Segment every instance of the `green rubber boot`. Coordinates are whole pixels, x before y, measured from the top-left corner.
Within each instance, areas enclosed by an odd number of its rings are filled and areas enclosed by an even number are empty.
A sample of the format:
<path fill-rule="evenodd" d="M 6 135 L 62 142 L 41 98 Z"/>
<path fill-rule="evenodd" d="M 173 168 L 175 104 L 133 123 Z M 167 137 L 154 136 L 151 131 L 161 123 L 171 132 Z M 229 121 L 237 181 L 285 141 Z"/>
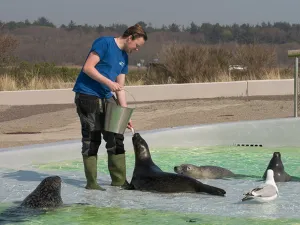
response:
<path fill-rule="evenodd" d="M 83 161 L 85 174 L 87 182 L 86 189 L 91 189 L 104 191 L 107 189 L 102 188 L 97 182 L 97 156 L 83 156 Z"/>
<path fill-rule="evenodd" d="M 112 180 L 111 185 L 112 186 L 119 186 L 124 188 L 128 186 L 129 185 L 126 179 L 126 171 L 125 154 L 119 154 L 115 155 L 113 154 L 108 154 L 108 169 Z"/>

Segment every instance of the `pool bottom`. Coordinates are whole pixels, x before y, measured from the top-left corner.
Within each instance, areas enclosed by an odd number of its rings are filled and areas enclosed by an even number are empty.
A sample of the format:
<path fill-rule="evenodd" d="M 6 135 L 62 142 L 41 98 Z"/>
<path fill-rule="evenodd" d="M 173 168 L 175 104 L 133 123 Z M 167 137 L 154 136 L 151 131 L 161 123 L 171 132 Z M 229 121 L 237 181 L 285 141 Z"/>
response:
<path fill-rule="evenodd" d="M 167 194 L 120 190 L 109 186 L 110 178 L 107 169 L 107 163 L 105 155 L 101 155 L 98 162 L 99 170 L 98 176 L 100 184 L 108 190 L 106 192 L 88 191 L 84 189 L 85 181 L 82 162 L 80 158 L 74 161 L 67 161 L 45 164 L 36 164 L 23 170 L 0 170 L 0 198 L 2 203 L 7 203 L 24 199 L 39 183 L 45 177 L 51 175 L 59 175 L 63 178 L 62 197 L 66 204 L 72 204 L 77 202 L 88 203 L 94 207 L 73 207 L 57 211 L 52 215 L 52 212 L 34 219 L 42 220 L 49 215 L 56 216 L 64 220 L 61 214 L 65 210 L 70 210 L 70 215 L 85 217 L 85 213 L 79 213 L 88 210 L 97 212 L 95 218 L 107 218 L 102 215 L 102 211 L 109 210 L 120 212 L 120 215 L 115 213 L 118 220 L 123 222 L 123 215 L 131 216 L 125 220 L 132 221 L 130 218 L 136 219 L 140 212 L 144 216 L 146 221 L 148 217 L 160 218 L 159 224 L 168 223 L 163 219 L 169 220 L 176 224 L 175 218 L 182 223 L 186 215 L 197 221 L 189 221 L 195 224 L 202 218 L 217 225 L 221 221 L 237 221 L 236 223 L 243 221 L 251 224 L 259 223 L 271 224 L 274 218 L 284 222 L 289 221 L 300 222 L 298 214 L 300 210 L 298 190 L 300 182 L 291 182 L 277 184 L 281 195 L 275 201 L 265 204 L 242 204 L 241 199 L 244 192 L 262 183 L 256 178 L 217 180 L 200 180 L 204 183 L 223 188 L 227 191 L 226 198 L 201 194 L 180 193 L 176 194 Z M 298 161 L 299 149 L 293 148 L 279 148 L 223 147 L 197 147 L 193 148 L 177 148 L 151 149 L 152 158 L 163 170 L 171 172 L 174 165 L 187 162 L 202 165 L 206 164 L 223 166 L 237 173 L 261 177 L 274 151 L 280 151 L 287 171 L 293 175 L 297 175 L 299 171 L 299 165 Z M 127 179 L 130 180 L 134 164 L 134 156 L 132 152 L 127 152 Z M 149 218 L 150 223 L 155 224 L 156 220 Z M 81 224 L 76 221 L 73 223 L 70 219 L 70 224 Z M 87 224 L 93 224 L 92 220 Z"/>
<path fill-rule="evenodd" d="M 180 213 L 176 212 L 139 209 L 130 209 L 107 207 L 83 206 L 68 206 L 49 211 L 41 215 L 24 215 L 19 217 L 17 221 L 14 218 L 1 218 L 1 214 L 7 209 L 7 205 L 0 205 L 0 220 L 5 219 L 6 221 L 2 221 L 2 224 L 12 224 L 29 225 L 45 224 L 49 225 L 66 224 L 78 225 L 85 224 L 94 225 L 92 224 L 111 225 L 115 225 L 123 224 L 121 225 L 141 224 L 145 225 L 160 224 L 171 224 L 175 225 L 190 224 L 212 224 L 216 225 L 233 224 L 243 224 L 241 223 L 266 225 L 269 224 L 300 224 L 300 219 L 273 219 L 251 218 L 243 218 L 207 215 L 192 213 Z"/>
<path fill-rule="evenodd" d="M 164 148 L 150 148 L 152 160 L 164 171 L 169 172 L 174 172 L 174 166 L 186 163 L 197 165 L 211 165 L 220 166 L 228 169 L 237 174 L 249 175 L 248 179 L 254 178 L 255 179 L 261 178 L 272 156 L 275 151 L 281 152 L 281 156 L 286 172 L 293 176 L 300 176 L 300 167 L 298 157 L 300 153 L 300 148 L 276 148 L 254 147 L 219 146 L 210 146 L 206 147 L 202 147 L 184 148 L 180 147 Z M 82 159 L 80 158 L 77 160 L 72 160 L 55 162 L 42 164 L 38 163 L 34 163 L 32 167 L 41 171 L 75 171 L 79 172 L 83 171 Z M 132 174 L 135 162 L 134 152 L 126 152 L 126 162 L 127 174 Z M 102 173 L 108 174 L 107 163 L 107 156 L 102 154 L 98 156 L 98 170 Z"/>

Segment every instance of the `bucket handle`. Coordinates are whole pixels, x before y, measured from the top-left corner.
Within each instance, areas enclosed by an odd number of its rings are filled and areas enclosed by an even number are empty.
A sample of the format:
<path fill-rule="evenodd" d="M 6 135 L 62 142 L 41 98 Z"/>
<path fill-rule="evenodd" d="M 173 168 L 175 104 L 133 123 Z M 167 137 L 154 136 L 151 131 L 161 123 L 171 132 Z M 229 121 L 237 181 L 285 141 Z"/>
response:
<path fill-rule="evenodd" d="M 135 103 L 135 109 L 136 107 L 136 99 L 135 98 L 128 90 L 124 89 L 133 99 Z"/>
<path fill-rule="evenodd" d="M 136 99 L 135 98 L 128 90 L 124 89 L 122 90 L 126 91 L 134 100 L 135 104 L 135 109 L 136 107 Z M 115 99 L 118 106 L 119 104 L 119 103 L 116 97 Z"/>

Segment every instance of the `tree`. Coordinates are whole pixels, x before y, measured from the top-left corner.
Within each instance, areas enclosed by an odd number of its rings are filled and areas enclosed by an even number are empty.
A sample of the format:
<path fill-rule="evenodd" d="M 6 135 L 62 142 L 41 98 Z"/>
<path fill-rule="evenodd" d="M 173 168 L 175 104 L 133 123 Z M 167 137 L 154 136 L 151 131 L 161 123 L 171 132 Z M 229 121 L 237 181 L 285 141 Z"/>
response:
<path fill-rule="evenodd" d="M 233 35 L 231 31 L 232 30 L 226 29 L 225 28 L 222 32 L 221 37 L 222 35 L 222 39 L 225 43 L 226 42 L 232 41 L 233 37 Z"/>
<path fill-rule="evenodd" d="M 99 24 L 96 28 L 96 31 L 99 33 L 103 32 L 105 29 L 103 25 Z"/>
<path fill-rule="evenodd" d="M 56 26 L 46 18 L 44 17 L 40 17 L 35 21 L 34 20 L 33 25 L 41 26 L 54 27 Z"/>
<path fill-rule="evenodd" d="M 199 32 L 199 26 L 197 26 L 193 21 L 190 25 L 191 27 L 190 28 L 190 32 L 191 34 L 195 34 Z"/>
<path fill-rule="evenodd" d="M 167 26 L 163 24 L 160 30 L 163 31 L 169 30 L 168 29 L 168 27 Z"/>
<path fill-rule="evenodd" d="M 32 25 L 28 19 L 26 19 L 25 22 L 25 26 L 27 26 L 27 27 Z"/>
<path fill-rule="evenodd" d="M 146 23 L 142 21 L 138 21 L 140 22 L 136 22 L 141 26 L 142 26 L 142 27 L 145 31 L 147 28 L 147 23 Z"/>
<path fill-rule="evenodd" d="M 74 30 L 76 27 L 76 23 L 72 20 L 71 20 L 67 27 L 69 31 L 70 30 Z"/>
<path fill-rule="evenodd" d="M 180 28 L 179 25 L 178 25 L 174 23 L 173 22 L 170 26 L 169 24 L 169 30 L 172 32 L 180 32 Z"/>
<path fill-rule="evenodd" d="M 146 28 L 145 31 L 150 33 L 151 32 L 155 32 L 156 30 L 152 25 L 152 23 L 149 23 Z"/>

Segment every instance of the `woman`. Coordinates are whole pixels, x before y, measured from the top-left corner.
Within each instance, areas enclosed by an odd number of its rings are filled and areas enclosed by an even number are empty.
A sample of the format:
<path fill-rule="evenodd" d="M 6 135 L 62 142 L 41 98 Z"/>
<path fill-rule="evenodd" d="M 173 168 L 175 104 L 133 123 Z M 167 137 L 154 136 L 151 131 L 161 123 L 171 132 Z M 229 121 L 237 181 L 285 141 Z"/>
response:
<path fill-rule="evenodd" d="M 128 72 L 128 54 L 138 50 L 147 40 L 147 34 L 139 24 L 130 27 L 119 37 L 104 36 L 97 39 L 93 43 L 86 60 L 74 86 L 76 110 L 81 122 L 82 142 L 82 152 L 85 174 L 87 181 L 86 189 L 106 190 L 97 183 L 97 154 L 102 138 L 105 140 L 108 157 L 108 169 L 112 180 L 111 185 L 116 186 L 122 186 L 128 184 L 126 180 L 126 174 L 125 151 L 123 142 L 125 137 L 121 134 L 117 134 L 103 130 L 105 118 L 105 103 L 110 102 L 116 103 L 116 100 L 122 107 L 127 107 L 124 88 L 125 82 L 125 76 Z M 130 119 L 127 128 L 133 127 Z M 112 92 L 115 92 L 117 99 L 116 99 Z"/>

